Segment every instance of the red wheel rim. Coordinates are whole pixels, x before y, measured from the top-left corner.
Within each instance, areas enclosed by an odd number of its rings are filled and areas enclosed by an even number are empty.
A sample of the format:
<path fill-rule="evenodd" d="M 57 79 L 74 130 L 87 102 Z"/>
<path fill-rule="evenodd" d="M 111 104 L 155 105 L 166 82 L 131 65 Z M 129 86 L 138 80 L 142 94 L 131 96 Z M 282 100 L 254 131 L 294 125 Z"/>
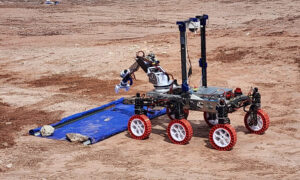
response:
<path fill-rule="evenodd" d="M 257 119 L 258 121 L 256 126 L 248 124 L 250 123 L 250 114 L 248 111 L 244 118 L 244 122 L 245 126 L 251 133 L 258 134 L 263 134 L 269 127 L 270 122 L 268 114 L 261 109 L 260 108 L 257 112 Z"/>
<path fill-rule="evenodd" d="M 188 143 L 191 139 L 193 135 L 193 130 L 191 125 L 186 119 L 183 119 L 179 120 L 172 120 L 169 124 L 167 130 L 168 136 L 172 143 L 177 144 L 183 145 Z"/>
<path fill-rule="evenodd" d="M 150 119 L 145 115 L 134 115 L 129 119 L 128 124 L 128 129 L 129 133 L 133 139 L 137 139 L 140 140 L 148 138 L 151 132 L 151 130 L 152 128 Z"/>
<path fill-rule="evenodd" d="M 218 124 L 214 126 L 213 126 L 209 133 L 209 137 L 210 143 L 212 146 L 214 148 L 221 151 L 227 151 L 231 149 L 236 144 L 237 138 L 236 132 L 234 128 L 231 125 L 227 124 Z"/>

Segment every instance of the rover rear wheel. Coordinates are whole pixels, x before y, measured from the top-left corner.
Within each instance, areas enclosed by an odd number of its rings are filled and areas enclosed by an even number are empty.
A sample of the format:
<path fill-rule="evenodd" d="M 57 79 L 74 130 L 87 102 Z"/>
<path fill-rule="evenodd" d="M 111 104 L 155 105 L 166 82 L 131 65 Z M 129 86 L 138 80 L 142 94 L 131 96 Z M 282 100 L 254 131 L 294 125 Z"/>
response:
<path fill-rule="evenodd" d="M 193 130 L 191 125 L 186 119 L 183 119 L 179 120 L 172 120 L 169 124 L 167 130 L 168 136 L 172 143 L 173 142 L 175 144 L 182 144 L 180 145 L 187 144 L 191 139 L 193 134 Z"/>
<path fill-rule="evenodd" d="M 134 115 L 129 119 L 128 124 L 128 129 L 129 133 L 133 139 L 137 139 L 140 140 L 148 138 L 151 132 L 151 122 L 149 118 L 145 115 Z"/>
<path fill-rule="evenodd" d="M 237 138 L 236 132 L 234 128 L 231 125 L 227 124 L 218 124 L 214 126 L 213 126 L 209 133 L 209 140 L 212 146 L 213 147 L 218 150 L 223 151 L 227 151 L 231 149 L 236 144 Z"/>

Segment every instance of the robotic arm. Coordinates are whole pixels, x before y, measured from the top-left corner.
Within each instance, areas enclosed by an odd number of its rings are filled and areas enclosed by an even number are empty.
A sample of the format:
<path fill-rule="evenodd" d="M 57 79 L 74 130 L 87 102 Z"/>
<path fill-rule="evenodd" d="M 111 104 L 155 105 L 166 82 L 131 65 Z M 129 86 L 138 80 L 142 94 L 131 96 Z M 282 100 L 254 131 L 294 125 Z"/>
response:
<path fill-rule="evenodd" d="M 143 51 L 139 51 L 136 55 L 136 62 L 128 69 L 123 70 L 120 74 L 121 78 L 122 78 L 121 82 L 117 85 L 115 87 L 115 92 L 118 93 L 120 89 L 125 89 L 123 90 L 128 91 L 133 83 L 134 72 L 135 72 L 141 67 L 146 74 L 147 72 L 147 74 L 149 78 L 149 82 L 152 83 L 157 91 L 168 91 L 173 84 L 173 80 L 170 80 L 169 76 L 174 77 L 166 72 L 159 66 L 159 62 L 156 58 L 154 53 L 150 53 L 145 58 L 145 54 Z"/>
<path fill-rule="evenodd" d="M 115 92 L 118 93 L 120 89 L 125 89 L 123 90 L 128 91 L 130 87 L 133 83 L 133 81 L 131 75 L 133 72 L 130 71 L 130 69 L 126 69 L 124 70 L 120 73 L 120 77 L 122 78 L 121 82 L 117 85 L 115 87 Z"/>

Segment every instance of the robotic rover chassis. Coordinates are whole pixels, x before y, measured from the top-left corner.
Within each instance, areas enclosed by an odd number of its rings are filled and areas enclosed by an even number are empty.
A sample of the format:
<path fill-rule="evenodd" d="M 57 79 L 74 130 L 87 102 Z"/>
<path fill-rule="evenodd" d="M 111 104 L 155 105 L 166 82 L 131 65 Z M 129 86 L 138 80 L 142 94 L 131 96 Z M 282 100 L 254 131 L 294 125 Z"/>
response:
<path fill-rule="evenodd" d="M 230 124 L 230 120 L 227 113 L 232 113 L 241 108 L 246 112 L 244 119 L 245 126 L 251 133 L 262 134 L 269 128 L 269 115 L 260 108 L 261 98 L 258 88 L 252 88 L 247 95 L 243 94 L 240 88 L 236 88 L 234 91 L 230 88 L 212 87 L 207 86 L 207 75 L 206 70 L 207 66 L 206 57 L 206 22 L 209 16 L 204 15 L 191 18 L 187 21 L 177 21 L 180 33 L 181 55 L 182 85 L 178 85 L 177 81 L 159 65 L 159 62 L 153 53 L 146 56 L 142 51 L 137 52 L 136 61 L 130 68 L 121 72 L 122 81 L 115 87 L 116 93 L 121 89 L 129 90 L 135 77 L 133 73 L 141 67 L 148 76 L 150 81 L 154 86 L 154 90 L 142 95 L 138 93 L 131 99 L 127 99 L 127 104 L 135 104 L 135 115 L 130 118 L 128 124 L 128 130 L 132 138 L 141 140 L 148 138 L 151 132 L 151 122 L 146 114 L 151 112 L 151 108 L 165 107 L 170 121 L 167 129 L 167 133 L 170 141 L 176 144 L 187 144 L 191 139 L 193 134 L 193 130 L 191 125 L 187 119 L 190 110 L 199 111 L 204 112 L 204 120 L 211 129 L 209 133 L 209 140 L 213 148 L 220 150 L 230 150 L 235 144 L 237 140 L 236 130 Z M 186 28 L 193 32 L 200 28 L 201 46 L 201 57 L 199 60 L 199 65 L 202 69 L 202 86 L 196 89 L 190 88 L 188 84 L 188 78 L 192 73 L 191 64 L 187 73 L 187 41 Z M 245 109 L 249 106 L 248 110 Z"/>

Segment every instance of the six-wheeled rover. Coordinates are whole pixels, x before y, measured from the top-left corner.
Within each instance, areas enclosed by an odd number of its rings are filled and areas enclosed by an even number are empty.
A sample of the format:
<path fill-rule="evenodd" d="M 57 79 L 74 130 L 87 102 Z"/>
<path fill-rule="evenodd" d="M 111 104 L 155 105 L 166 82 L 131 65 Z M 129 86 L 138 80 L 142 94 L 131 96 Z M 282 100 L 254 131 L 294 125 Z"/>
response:
<path fill-rule="evenodd" d="M 257 87 L 251 89 L 248 94 L 243 94 L 242 90 L 238 88 L 233 89 L 220 87 L 213 87 L 207 86 L 206 40 L 206 23 L 209 17 L 205 14 L 185 21 L 177 21 L 180 33 L 181 59 L 182 83 L 180 86 L 172 75 L 163 69 L 153 53 L 147 55 L 142 51 L 137 52 L 134 64 L 128 69 L 121 71 L 122 81 L 115 87 L 116 93 L 121 89 L 128 90 L 133 82 L 134 74 L 140 67 L 148 75 L 150 83 L 154 84 L 154 90 L 148 92 L 142 95 L 137 93 L 135 97 L 126 102 L 135 105 L 135 115 L 130 118 L 128 124 L 128 130 L 132 138 L 137 139 L 144 139 L 148 138 L 151 132 L 151 122 L 147 115 L 153 108 L 162 107 L 166 107 L 166 112 L 170 120 L 167 131 L 170 141 L 176 144 L 185 144 L 189 142 L 193 135 L 193 129 L 187 118 L 191 110 L 204 112 L 204 119 L 210 128 L 209 139 L 211 146 L 218 150 L 230 150 L 235 144 L 237 140 L 236 130 L 230 124 L 230 120 L 227 113 L 232 113 L 241 108 L 246 112 L 244 119 L 245 126 L 251 132 L 257 134 L 262 134 L 269 128 L 269 118 L 266 112 L 261 109 L 261 97 Z M 202 69 L 202 85 L 198 88 L 190 88 L 188 78 L 192 74 L 191 67 L 187 70 L 187 35 L 186 28 L 195 33 L 200 28 L 201 48 L 201 57 L 199 60 L 199 65 Z"/>

